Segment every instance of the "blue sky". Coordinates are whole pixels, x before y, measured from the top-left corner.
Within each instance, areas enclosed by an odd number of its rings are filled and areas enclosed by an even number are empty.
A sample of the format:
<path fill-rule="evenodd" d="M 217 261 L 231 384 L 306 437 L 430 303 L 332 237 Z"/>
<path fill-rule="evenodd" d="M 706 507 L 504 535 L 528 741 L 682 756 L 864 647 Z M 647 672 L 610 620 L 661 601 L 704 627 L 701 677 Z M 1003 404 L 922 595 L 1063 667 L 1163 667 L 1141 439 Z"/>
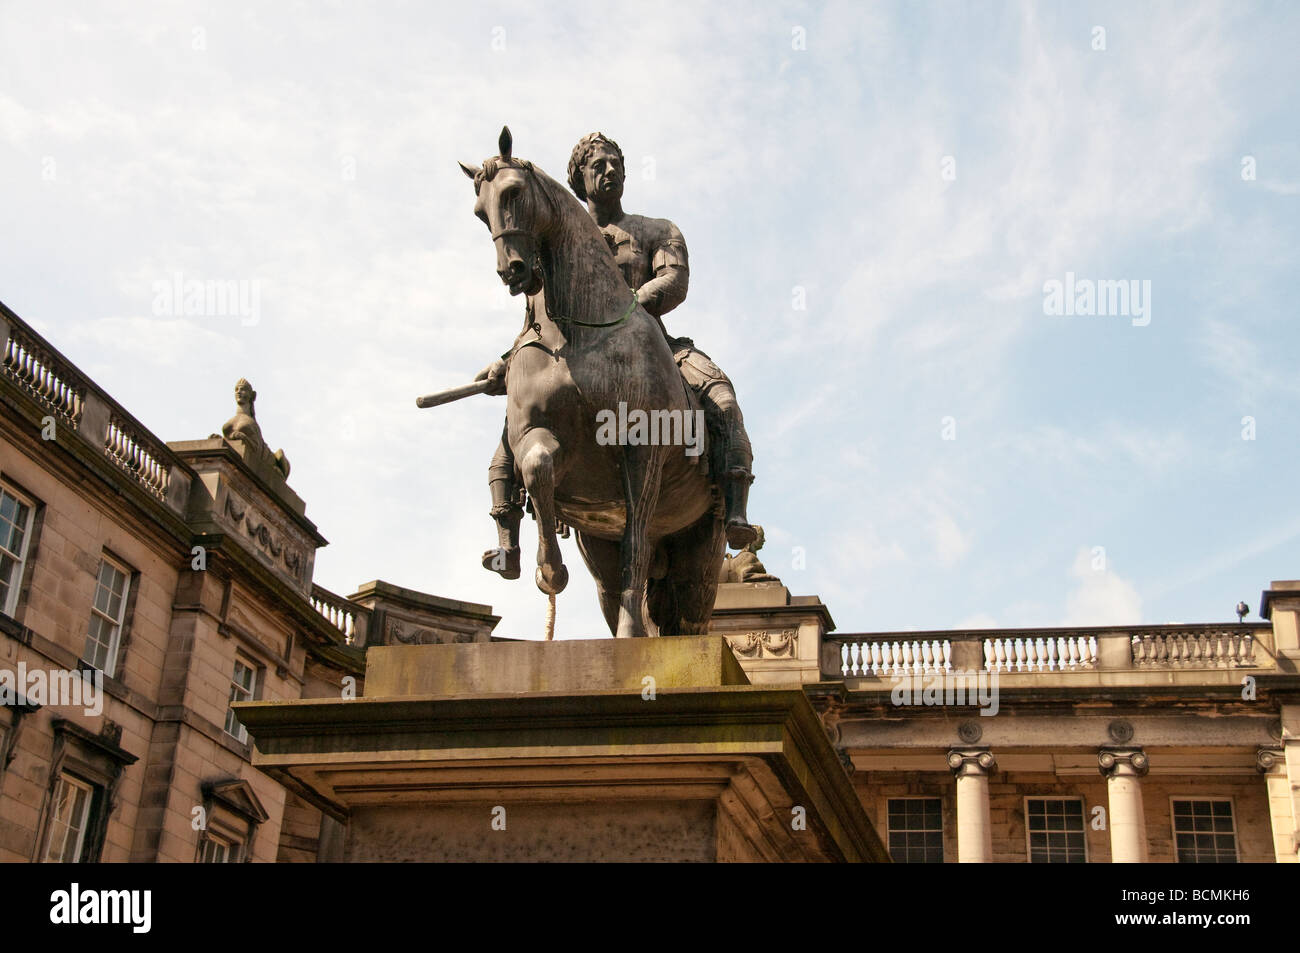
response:
<path fill-rule="evenodd" d="M 751 516 L 767 528 L 766 564 L 796 593 L 821 595 L 842 631 L 1227 620 L 1271 581 L 1300 574 L 1300 508 L 1295 507 L 1300 384 L 1295 368 L 1300 166 L 1296 115 L 1300 13 L 1291 4 L 935 4 L 745 4 L 711 12 L 671 2 L 640 18 L 603 4 L 368 5 L 204 4 L 0 5 L 0 155 L 9 225 L 0 236 L 0 296 L 164 440 L 203 438 L 231 415 L 234 380 L 253 380 L 264 434 L 293 461 L 292 483 L 331 545 L 318 554 L 316 581 L 340 593 L 373 578 L 495 606 L 504 636 L 540 637 L 546 602 L 528 578 L 507 584 L 477 565 L 494 538 L 484 477 L 504 403 L 484 396 L 427 412 L 413 409 L 414 395 L 465 381 L 510 343 L 520 321 L 455 160 L 481 161 L 509 122 L 518 153 L 560 178 L 575 140 L 596 128 L 619 140 L 628 159 L 627 210 L 674 219 L 691 248 L 691 294 L 666 323 L 707 350 L 733 377 L 756 451 Z M 1151 281 L 1151 318 L 1045 315 L 1043 285 L 1070 272 L 1084 279 Z M 153 284 L 183 277 L 258 282 L 259 319 L 154 315 Z M 604 636 L 591 585 L 572 545 L 573 582 L 559 601 L 558 637 Z"/>

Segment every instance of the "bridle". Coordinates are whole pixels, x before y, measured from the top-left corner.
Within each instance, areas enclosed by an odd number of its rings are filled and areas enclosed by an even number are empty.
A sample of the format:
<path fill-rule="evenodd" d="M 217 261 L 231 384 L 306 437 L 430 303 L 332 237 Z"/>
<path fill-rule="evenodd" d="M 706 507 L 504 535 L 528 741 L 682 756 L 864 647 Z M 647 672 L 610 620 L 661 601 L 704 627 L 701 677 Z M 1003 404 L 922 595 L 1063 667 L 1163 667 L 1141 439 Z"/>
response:
<path fill-rule="evenodd" d="M 626 322 L 638 305 L 638 298 L 635 288 L 631 293 L 631 300 L 625 312 L 619 317 L 611 321 L 598 323 L 580 321 L 569 317 L 550 315 L 548 306 L 548 317 L 557 324 L 567 324 L 590 328 L 608 328 L 617 326 Z M 522 235 L 532 240 L 534 256 L 539 239 L 533 230 L 516 227 L 510 227 L 491 232 L 492 242 L 513 235 Z M 529 178 L 531 191 L 541 191 L 548 203 L 554 217 L 559 218 L 559 211 L 554 198 L 546 189 L 540 189 L 534 177 L 531 163 L 513 167 L 520 168 Z M 540 334 L 540 327 L 534 321 L 533 330 Z"/>

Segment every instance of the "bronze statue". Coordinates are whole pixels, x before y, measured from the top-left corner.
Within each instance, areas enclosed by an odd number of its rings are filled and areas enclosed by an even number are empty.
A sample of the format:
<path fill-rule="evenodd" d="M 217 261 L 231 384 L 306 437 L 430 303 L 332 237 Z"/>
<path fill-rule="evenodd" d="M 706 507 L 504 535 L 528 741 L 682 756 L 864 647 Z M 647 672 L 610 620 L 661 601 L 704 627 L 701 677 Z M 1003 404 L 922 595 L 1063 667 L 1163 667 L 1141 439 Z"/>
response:
<path fill-rule="evenodd" d="M 255 407 L 256 393 L 246 379 L 241 378 L 235 385 L 235 394 L 237 409 L 235 415 L 222 426 L 222 435 L 234 445 L 249 466 L 256 472 L 264 476 L 276 475 L 287 480 L 290 470 L 289 462 L 282 449 L 272 453 L 264 440 L 260 427 L 255 417 Z"/>
<path fill-rule="evenodd" d="M 726 543 L 723 514 L 708 471 L 716 464 L 716 447 L 698 457 L 671 443 L 599 439 L 601 414 L 683 415 L 700 411 L 700 400 L 685 384 L 660 323 L 630 290 L 597 223 L 562 186 L 532 164 L 513 157 L 509 129 L 502 131 L 498 154 L 479 167 L 460 166 L 476 187 L 475 214 L 487 225 L 497 249 L 497 272 L 512 294 L 527 295 L 526 324 L 509 355 L 479 376 L 491 382 L 484 390 L 507 393 L 506 452 L 524 485 L 538 523 L 537 586 L 550 595 L 562 591 L 568 579 L 556 536 L 557 516 L 576 531 L 579 549 L 595 579 L 606 622 L 616 637 L 647 636 L 647 621 L 664 636 L 707 632 Z M 504 507 L 518 506 L 518 496 L 502 494 Z"/>
<path fill-rule="evenodd" d="M 655 318 L 685 379 L 701 403 L 711 428 L 721 439 L 726 453 L 721 465 L 727 542 L 733 549 L 744 549 L 757 536 L 746 515 L 748 491 L 753 480 L 751 447 L 731 380 L 690 338 L 669 336 L 661 318 L 685 300 L 689 281 L 688 253 L 682 233 L 671 221 L 624 213 L 621 204 L 625 178 L 624 157 L 617 143 L 597 132 L 581 138 L 572 152 L 568 168 L 569 185 L 598 224 L 628 286 L 636 292 L 639 303 Z M 482 554 L 483 565 L 510 580 L 519 577 L 518 525 L 522 516 L 523 489 L 517 482 L 508 440 L 504 434 L 488 470 L 493 505 L 490 512 L 498 527 L 499 546 Z M 476 380 L 487 382 L 486 393 L 505 393 L 504 358 L 481 370 Z"/>
<path fill-rule="evenodd" d="M 661 319 L 685 300 L 689 278 L 687 247 L 680 231 L 671 221 L 624 213 L 621 203 L 625 180 L 624 156 L 617 143 L 598 132 L 583 137 L 573 149 L 568 169 L 569 184 L 578 199 L 584 201 L 615 255 L 616 264 L 646 310 L 657 319 L 686 381 L 697 394 L 710 421 L 725 438 L 724 492 L 727 541 L 732 548 L 741 550 L 756 539 L 756 530 L 748 523 L 746 512 L 749 487 L 753 481 L 751 447 L 731 380 L 689 337 L 670 337 Z"/>

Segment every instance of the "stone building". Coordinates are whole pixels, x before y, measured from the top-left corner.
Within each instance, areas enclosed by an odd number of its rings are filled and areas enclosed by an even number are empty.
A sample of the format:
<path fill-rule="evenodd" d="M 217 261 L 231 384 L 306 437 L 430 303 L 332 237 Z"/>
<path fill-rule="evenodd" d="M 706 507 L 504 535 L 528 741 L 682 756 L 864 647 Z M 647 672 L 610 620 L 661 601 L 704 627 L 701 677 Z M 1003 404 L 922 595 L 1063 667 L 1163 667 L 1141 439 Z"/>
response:
<path fill-rule="evenodd" d="M 311 806 L 311 791 L 288 789 L 255 767 L 247 735 L 230 702 L 361 696 L 367 646 L 498 640 L 491 608 L 371 581 L 344 599 L 313 583 L 314 552 L 326 543 L 288 483 L 289 461 L 264 441 L 250 384 L 239 382 L 235 417 L 207 439 L 164 443 L 9 310 L 0 304 L 0 838 L 0 861 L 310 861 L 337 854 L 342 825 Z M 844 634 L 817 596 L 796 596 L 763 569 L 755 548 L 729 563 L 713 622 L 754 684 L 802 686 L 838 751 L 868 815 L 897 862 L 1296 861 L 1300 747 L 1300 582 L 1276 582 L 1263 594 L 1262 623 Z"/>
<path fill-rule="evenodd" d="M 840 752 L 871 820 L 897 862 L 1297 862 L 1296 796 L 1300 789 L 1300 582 L 1275 582 L 1262 596 L 1263 623 L 835 634 L 826 608 L 815 598 L 791 596 L 779 581 L 723 585 L 713 627 L 725 635 L 754 683 L 802 683 Z"/>
<path fill-rule="evenodd" d="M 252 387 L 240 381 L 239 409 L 218 437 L 172 443 L 160 441 L 8 308 L 0 305 L 0 745 L 0 861 L 312 861 L 332 822 L 250 765 L 251 744 L 229 706 L 232 700 L 322 697 L 361 692 L 367 643 L 487 640 L 498 620 L 488 608 L 371 581 L 346 600 L 312 584 L 315 551 L 326 543 L 286 480 L 289 468 L 282 452 L 270 453 L 252 413 Z"/>

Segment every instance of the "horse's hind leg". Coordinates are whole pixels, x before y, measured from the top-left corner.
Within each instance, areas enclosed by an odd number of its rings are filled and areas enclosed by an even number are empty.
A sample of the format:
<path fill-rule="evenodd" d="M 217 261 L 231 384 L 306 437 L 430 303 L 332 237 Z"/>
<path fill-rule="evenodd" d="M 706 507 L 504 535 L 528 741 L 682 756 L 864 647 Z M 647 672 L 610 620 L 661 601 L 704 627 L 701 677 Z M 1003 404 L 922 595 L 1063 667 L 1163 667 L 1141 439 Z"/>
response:
<path fill-rule="evenodd" d="M 579 549 L 594 580 L 602 612 L 611 634 L 616 634 L 619 619 L 621 569 L 620 546 L 618 542 L 594 537 L 578 531 L 576 535 Z"/>
<path fill-rule="evenodd" d="M 701 635 L 707 633 L 715 601 L 720 570 L 726 547 L 724 523 L 715 513 L 709 512 L 692 526 L 674 535 L 668 542 L 668 575 L 652 585 L 668 588 L 651 601 L 652 617 L 664 635 Z M 657 606 L 664 618 L 656 617 Z"/>
<path fill-rule="evenodd" d="M 538 428 L 529 431 L 516 449 L 516 456 L 524 483 L 532 502 L 537 522 L 538 542 L 536 581 L 538 588 L 548 594 L 557 594 L 563 591 L 568 581 L 568 571 L 564 565 L 556 534 L 554 499 L 556 472 L 560 462 L 560 445 L 550 431 Z"/>

